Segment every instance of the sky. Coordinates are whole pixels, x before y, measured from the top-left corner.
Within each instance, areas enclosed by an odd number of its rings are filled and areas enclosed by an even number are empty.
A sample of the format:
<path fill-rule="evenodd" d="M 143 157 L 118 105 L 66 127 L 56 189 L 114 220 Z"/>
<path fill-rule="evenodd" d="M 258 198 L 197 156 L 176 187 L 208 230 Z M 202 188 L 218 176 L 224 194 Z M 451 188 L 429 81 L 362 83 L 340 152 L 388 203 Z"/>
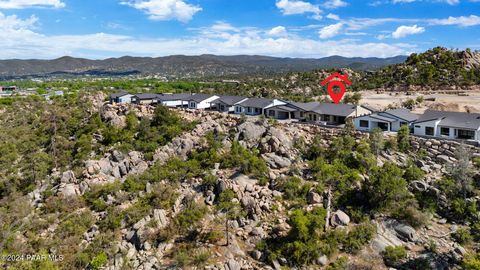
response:
<path fill-rule="evenodd" d="M 438 46 L 459 49 L 480 49 L 480 0 L 369 0 L 363 1 L 343 0 L 125 0 L 0 0 L 0 38 L 1 42 L 0 59 L 51 59 L 66 56 L 100 59 L 125 56 L 155 57 L 171 55 L 196 55 L 205 54 L 228 55 L 264 55 L 282 57 L 319 58 L 334 55 L 350 57 L 389 57 L 423 51 Z"/>

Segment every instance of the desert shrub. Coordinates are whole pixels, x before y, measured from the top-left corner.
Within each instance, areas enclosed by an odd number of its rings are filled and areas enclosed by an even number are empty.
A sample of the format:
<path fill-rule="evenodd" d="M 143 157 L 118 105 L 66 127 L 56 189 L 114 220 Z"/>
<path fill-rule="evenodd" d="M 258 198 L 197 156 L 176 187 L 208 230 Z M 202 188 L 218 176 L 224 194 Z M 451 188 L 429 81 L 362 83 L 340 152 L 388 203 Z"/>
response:
<path fill-rule="evenodd" d="M 251 175 L 259 178 L 266 177 L 266 173 L 268 172 L 268 168 L 265 161 L 259 156 L 258 150 L 254 149 L 250 151 L 241 146 L 238 141 L 233 141 L 230 151 L 222 160 L 221 164 L 223 168 L 231 168 L 238 167 L 240 171 L 245 174 Z"/>
<path fill-rule="evenodd" d="M 291 200 L 298 200 L 304 202 L 306 201 L 306 197 L 312 185 L 304 182 L 301 178 L 297 177 L 286 177 L 278 180 L 277 185 L 278 190 L 283 192 L 284 199 Z"/>
<path fill-rule="evenodd" d="M 96 270 L 100 269 L 108 262 L 108 258 L 106 254 L 103 252 L 101 252 L 93 258 L 89 265 L 92 270 Z"/>
<path fill-rule="evenodd" d="M 429 221 L 429 216 L 423 211 L 418 209 L 416 201 L 408 200 L 406 202 L 402 203 L 392 211 L 391 216 L 398 220 L 404 222 L 417 229 L 421 227 L 426 225 Z"/>
<path fill-rule="evenodd" d="M 83 196 L 86 202 L 96 211 L 103 211 L 109 206 L 106 204 L 107 196 L 109 195 L 113 195 L 121 189 L 122 185 L 118 180 L 116 182 L 103 185 L 95 185 L 91 187 L 89 191 L 86 192 Z"/>
<path fill-rule="evenodd" d="M 404 246 L 387 246 L 383 252 L 382 251 L 382 255 L 385 261 L 393 263 L 396 263 L 403 259 L 405 259 L 407 256 L 407 252 Z"/>
<path fill-rule="evenodd" d="M 397 141 L 398 149 L 403 152 L 407 152 L 411 147 L 410 140 L 409 135 L 410 137 L 410 130 L 408 126 L 409 125 L 402 125 L 399 130 L 397 134 Z"/>
<path fill-rule="evenodd" d="M 192 229 L 208 212 L 208 208 L 204 205 L 196 203 L 192 201 L 186 205 L 185 209 L 183 210 L 175 217 L 174 222 L 179 232 L 183 233 L 188 231 Z"/>
<path fill-rule="evenodd" d="M 340 270 L 347 269 L 348 262 L 348 258 L 346 257 L 340 257 L 334 262 L 333 262 L 327 266 L 326 270 Z"/>
<path fill-rule="evenodd" d="M 459 243 L 463 245 L 466 244 L 470 243 L 473 239 L 469 229 L 467 228 L 461 228 L 456 231 L 456 232 L 452 234 L 452 237 Z"/>
<path fill-rule="evenodd" d="M 478 253 L 472 253 L 468 254 L 464 257 L 462 265 L 464 270 L 476 270 L 480 269 L 480 253 L 476 252 Z"/>
<path fill-rule="evenodd" d="M 211 257 L 211 252 L 207 250 L 197 250 L 194 254 L 192 260 L 192 264 L 198 267 L 202 267 L 206 265 Z"/>
<path fill-rule="evenodd" d="M 205 190 L 210 190 L 215 188 L 218 182 L 218 178 L 210 173 L 202 178 L 202 186 L 203 186 Z"/>
<path fill-rule="evenodd" d="M 376 228 L 373 224 L 369 223 L 363 223 L 365 224 L 360 224 L 354 227 L 347 235 L 343 243 L 343 249 L 350 253 L 355 253 L 361 250 L 362 247 L 370 242 L 376 232 Z"/>
<path fill-rule="evenodd" d="M 418 180 L 422 180 L 426 173 L 413 163 L 414 162 L 410 160 L 407 162 L 407 166 L 405 169 L 403 176 L 403 178 L 409 182 Z"/>

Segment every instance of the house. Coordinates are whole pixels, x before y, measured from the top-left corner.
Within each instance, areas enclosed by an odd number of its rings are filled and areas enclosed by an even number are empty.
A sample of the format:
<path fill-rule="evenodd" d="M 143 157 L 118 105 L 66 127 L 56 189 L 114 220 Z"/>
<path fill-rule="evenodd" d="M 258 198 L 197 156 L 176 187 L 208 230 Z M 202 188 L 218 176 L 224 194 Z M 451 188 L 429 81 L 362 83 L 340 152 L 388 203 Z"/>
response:
<path fill-rule="evenodd" d="M 211 103 L 219 98 L 219 96 L 207 94 L 195 94 L 185 100 L 188 102 L 188 108 L 191 109 L 208 109 L 211 107 Z"/>
<path fill-rule="evenodd" d="M 154 105 L 158 103 L 158 97 L 161 95 L 149 93 L 141 93 L 139 94 L 135 94 L 135 95 L 131 97 L 131 102 L 135 104 L 150 105 Z"/>
<path fill-rule="evenodd" d="M 412 130 L 413 124 L 420 116 L 420 115 L 412 113 L 407 109 L 403 108 L 389 110 L 382 112 L 378 112 L 367 115 L 357 117 L 354 119 L 354 123 L 357 130 L 364 131 L 371 131 L 376 128 L 380 128 L 384 131 L 392 131 L 396 132 L 404 125 L 408 125 Z"/>
<path fill-rule="evenodd" d="M 258 115 L 263 115 L 268 116 L 266 110 L 267 109 L 276 106 L 281 105 L 285 105 L 288 103 L 278 100 L 274 99 L 256 98 L 249 98 L 236 104 L 235 105 L 235 114 Z"/>
<path fill-rule="evenodd" d="M 15 86 L 0 86 L 0 92 L 13 92 L 17 90 L 17 87 Z"/>
<path fill-rule="evenodd" d="M 125 92 L 120 92 L 122 93 L 114 93 L 110 95 L 110 103 L 131 103 L 133 95 Z"/>
<path fill-rule="evenodd" d="M 248 99 L 248 98 L 241 96 L 220 96 L 218 99 L 214 100 L 211 104 L 212 109 L 222 112 L 231 112 L 233 113 L 235 109 L 235 104 L 239 103 Z"/>
<path fill-rule="evenodd" d="M 460 139 L 480 142 L 480 114 L 478 113 L 451 112 L 441 111 L 427 110 L 424 114 L 419 117 L 414 123 L 414 135 L 423 136 L 427 136 L 450 139 Z"/>
<path fill-rule="evenodd" d="M 347 118 L 352 118 L 363 115 L 367 115 L 372 113 L 372 109 L 365 107 L 356 105 L 346 104 L 320 103 L 316 102 L 302 103 L 290 102 L 289 105 L 298 109 L 294 114 L 296 119 L 303 120 L 303 121 L 319 123 L 326 125 L 340 125 L 345 124 Z"/>
<path fill-rule="evenodd" d="M 193 95 L 189 93 L 180 93 L 178 94 L 162 94 L 157 96 L 157 100 L 158 104 L 160 104 L 164 106 L 175 108 L 176 107 L 188 107 L 188 101 L 185 100 L 188 100 Z"/>

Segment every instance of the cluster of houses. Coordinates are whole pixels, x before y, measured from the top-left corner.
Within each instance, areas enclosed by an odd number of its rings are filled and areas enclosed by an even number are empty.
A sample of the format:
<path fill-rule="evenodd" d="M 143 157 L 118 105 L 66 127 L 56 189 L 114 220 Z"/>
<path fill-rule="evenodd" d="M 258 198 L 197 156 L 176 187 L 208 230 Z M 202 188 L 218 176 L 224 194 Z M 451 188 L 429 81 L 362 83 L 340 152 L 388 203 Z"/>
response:
<path fill-rule="evenodd" d="M 404 108 L 380 111 L 362 105 L 340 104 L 312 102 L 305 103 L 288 101 L 277 99 L 253 98 L 238 96 L 226 96 L 207 94 L 192 94 L 188 93 L 172 94 L 161 94 L 143 93 L 139 94 L 115 93 L 110 96 L 110 102 L 115 103 L 126 103 L 160 105 L 175 108 L 201 109 L 253 116 L 258 116 L 262 115 L 266 117 L 281 120 L 293 120 L 314 123 L 326 126 L 334 126 L 341 127 L 346 124 L 346 119 L 351 118 L 357 130 L 371 132 L 374 128 L 379 128 L 387 132 L 397 132 L 403 124 L 408 126 L 413 134 L 419 136 L 425 136 L 449 139 L 459 139 L 480 143 L 480 114 L 473 113 L 451 112 L 427 110 L 424 114 L 416 114 Z"/>

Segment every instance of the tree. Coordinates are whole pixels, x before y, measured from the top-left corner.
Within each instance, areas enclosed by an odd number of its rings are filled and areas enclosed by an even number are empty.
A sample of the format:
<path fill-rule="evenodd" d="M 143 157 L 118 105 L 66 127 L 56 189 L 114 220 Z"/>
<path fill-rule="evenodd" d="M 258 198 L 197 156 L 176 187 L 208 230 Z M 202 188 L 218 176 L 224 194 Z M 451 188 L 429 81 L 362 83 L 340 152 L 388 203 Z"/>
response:
<path fill-rule="evenodd" d="M 448 167 L 448 171 L 451 176 L 459 188 L 462 195 L 465 200 L 467 198 L 467 194 L 471 192 L 473 188 L 472 184 L 473 182 L 473 172 L 470 164 L 471 154 L 464 145 L 460 145 L 455 152 L 456 161 Z"/>
<path fill-rule="evenodd" d="M 384 137 L 383 132 L 380 128 L 377 128 L 373 129 L 370 135 L 370 146 L 372 150 L 373 153 L 378 156 L 383 149 L 384 147 Z"/>
<path fill-rule="evenodd" d="M 377 168 L 370 177 L 369 182 L 366 186 L 366 194 L 368 194 L 370 203 L 374 208 L 381 210 L 392 208 L 405 199 L 408 195 L 407 182 L 402 176 L 403 174 L 402 170 L 395 164 L 389 161 L 380 168 Z"/>
<path fill-rule="evenodd" d="M 400 128 L 400 129 L 397 134 L 397 141 L 398 149 L 403 152 L 407 152 L 410 148 L 411 147 L 410 142 L 410 130 L 408 126 L 409 125 L 402 125 Z"/>
<path fill-rule="evenodd" d="M 229 221 L 239 218 L 243 215 L 242 209 L 240 205 L 237 201 L 233 201 L 236 196 L 234 191 L 230 189 L 227 189 L 220 194 L 219 199 L 219 203 L 217 206 L 217 208 L 225 213 L 225 224 L 226 240 L 226 244 L 228 247 L 230 243 L 229 240 Z"/>

